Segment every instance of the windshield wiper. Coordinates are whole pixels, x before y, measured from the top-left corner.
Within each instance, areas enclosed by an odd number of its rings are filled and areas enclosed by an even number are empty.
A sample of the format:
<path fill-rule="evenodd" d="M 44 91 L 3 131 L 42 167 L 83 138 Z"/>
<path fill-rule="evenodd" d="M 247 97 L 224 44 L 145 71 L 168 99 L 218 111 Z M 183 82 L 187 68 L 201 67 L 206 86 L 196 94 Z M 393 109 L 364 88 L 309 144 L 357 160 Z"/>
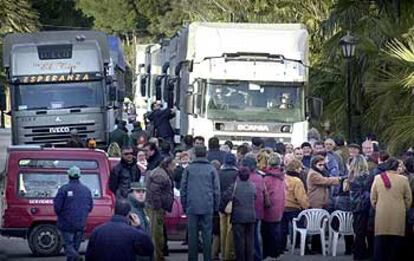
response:
<path fill-rule="evenodd" d="M 58 108 L 61 109 L 65 109 L 80 108 L 87 108 L 90 106 L 84 105 L 71 105 L 73 106 L 69 106 Z"/>
<path fill-rule="evenodd" d="M 48 107 L 44 106 L 41 106 L 37 107 L 31 107 L 24 110 L 45 110 L 50 109 Z"/>

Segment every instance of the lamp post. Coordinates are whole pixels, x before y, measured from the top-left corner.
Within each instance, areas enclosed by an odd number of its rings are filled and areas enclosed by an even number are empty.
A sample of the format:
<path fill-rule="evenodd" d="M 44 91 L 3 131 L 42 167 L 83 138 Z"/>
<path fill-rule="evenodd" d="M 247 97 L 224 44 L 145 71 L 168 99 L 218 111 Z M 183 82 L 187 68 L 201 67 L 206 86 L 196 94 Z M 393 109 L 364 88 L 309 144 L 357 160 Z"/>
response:
<path fill-rule="evenodd" d="M 354 141 L 352 125 L 352 92 L 351 87 L 352 89 L 351 82 L 351 67 L 352 63 L 351 62 L 353 57 L 355 56 L 356 38 L 351 35 L 349 31 L 345 36 L 341 38 L 339 44 L 342 50 L 342 54 L 346 61 L 347 67 L 347 116 L 348 138 L 348 142 L 351 142 L 350 143 Z"/>

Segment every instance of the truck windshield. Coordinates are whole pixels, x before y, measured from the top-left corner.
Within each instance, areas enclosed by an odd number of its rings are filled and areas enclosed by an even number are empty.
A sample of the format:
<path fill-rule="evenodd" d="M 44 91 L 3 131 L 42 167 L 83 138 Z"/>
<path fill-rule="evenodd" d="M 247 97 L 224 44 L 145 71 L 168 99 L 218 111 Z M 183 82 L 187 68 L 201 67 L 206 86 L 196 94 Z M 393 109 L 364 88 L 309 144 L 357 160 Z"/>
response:
<path fill-rule="evenodd" d="M 238 121 L 250 121 L 263 122 L 268 121 L 293 122 L 304 121 L 303 96 L 302 98 L 303 86 L 299 85 L 268 83 L 238 82 L 209 82 L 207 85 L 207 114 L 208 118 L 214 119 Z"/>
<path fill-rule="evenodd" d="M 88 82 L 62 83 L 38 84 L 31 84 L 14 86 L 14 93 L 15 100 L 13 109 L 21 111 L 25 110 L 48 109 L 58 109 L 71 108 L 100 107 L 103 103 L 103 87 L 101 81 L 92 81 Z"/>

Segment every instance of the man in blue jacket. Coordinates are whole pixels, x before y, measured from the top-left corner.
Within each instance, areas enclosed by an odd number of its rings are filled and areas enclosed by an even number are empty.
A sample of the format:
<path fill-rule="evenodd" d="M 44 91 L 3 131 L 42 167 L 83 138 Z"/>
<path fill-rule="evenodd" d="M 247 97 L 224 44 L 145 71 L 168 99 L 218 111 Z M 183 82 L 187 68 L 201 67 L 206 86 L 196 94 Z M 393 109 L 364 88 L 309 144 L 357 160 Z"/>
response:
<path fill-rule="evenodd" d="M 193 261 L 198 260 L 198 233 L 201 228 L 203 243 L 203 251 L 204 261 L 211 261 L 212 217 L 213 213 L 218 211 L 220 200 L 220 185 L 217 171 L 209 162 L 206 157 L 206 146 L 194 146 L 195 159 L 184 171 L 181 186 L 181 200 L 183 208 L 188 217 L 188 242 L 189 249 L 188 260 Z"/>
<path fill-rule="evenodd" d="M 54 210 L 57 216 L 57 226 L 63 236 L 65 252 L 68 261 L 73 261 L 80 260 L 80 256 L 78 252 L 83 236 L 84 230 L 86 224 L 87 218 L 93 207 L 93 201 L 91 191 L 79 181 L 81 174 L 80 169 L 76 166 L 72 166 L 67 172 L 69 176 L 69 182 L 58 190 L 57 194 L 54 199 Z"/>
<path fill-rule="evenodd" d="M 137 255 L 141 256 L 152 257 L 154 250 L 154 246 L 150 238 L 143 230 L 140 226 L 140 222 L 139 217 L 135 214 L 130 214 L 131 207 L 128 201 L 124 199 L 118 199 L 115 205 L 115 213 L 111 220 L 104 224 L 94 229 L 88 243 L 86 255 L 86 261 L 136 261 Z"/>

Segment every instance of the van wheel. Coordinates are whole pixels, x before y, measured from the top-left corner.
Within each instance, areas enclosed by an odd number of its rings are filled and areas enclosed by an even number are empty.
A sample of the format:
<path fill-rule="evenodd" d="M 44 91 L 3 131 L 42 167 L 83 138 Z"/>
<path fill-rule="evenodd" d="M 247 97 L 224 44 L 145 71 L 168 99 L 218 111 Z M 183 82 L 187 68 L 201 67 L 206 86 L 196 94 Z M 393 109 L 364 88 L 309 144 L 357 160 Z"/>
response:
<path fill-rule="evenodd" d="M 63 244 L 62 238 L 56 226 L 51 224 L 42 224 L 33 228 L 30 232 L 28 239 L 29 246 L 33 254 L 37 256 L 54 256 L 59 254 Z"/>

